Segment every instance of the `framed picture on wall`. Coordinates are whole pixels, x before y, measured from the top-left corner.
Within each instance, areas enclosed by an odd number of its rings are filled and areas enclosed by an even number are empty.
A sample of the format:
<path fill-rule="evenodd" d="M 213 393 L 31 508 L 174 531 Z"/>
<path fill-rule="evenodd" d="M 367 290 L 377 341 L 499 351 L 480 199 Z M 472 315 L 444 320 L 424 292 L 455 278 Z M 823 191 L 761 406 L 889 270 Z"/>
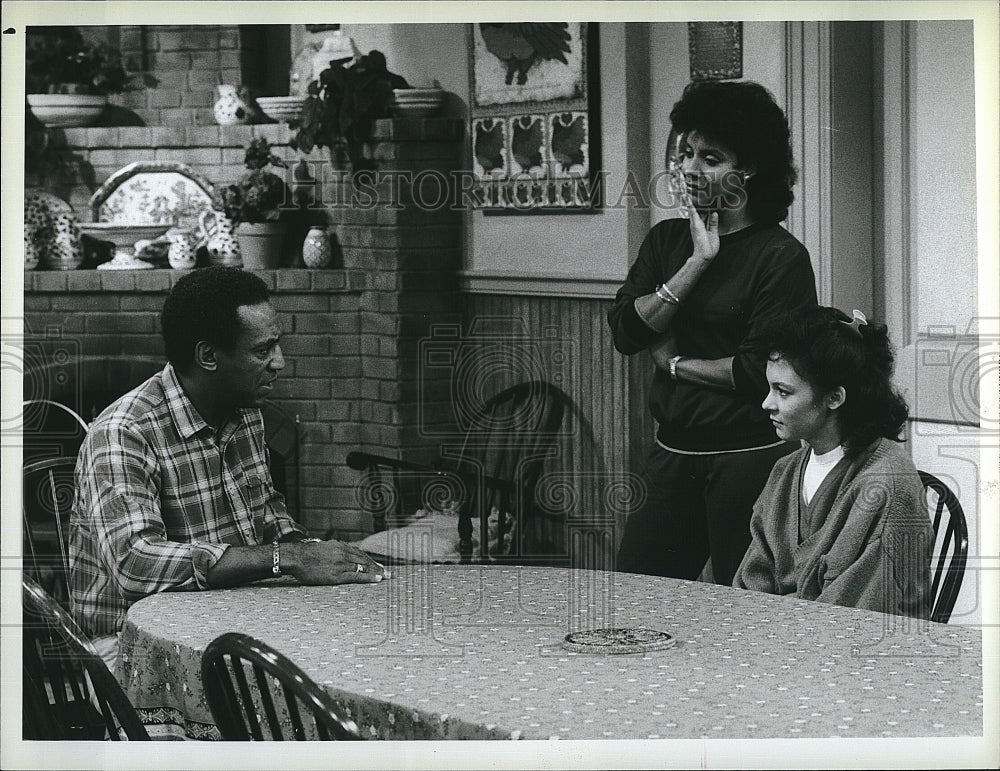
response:
<path fill-rule="evenodd" d="M 583 22 L 555 22 L 547 23 L 480 23 L 467 26 L 471 75 L 470 112 L 470 138 L 476 186 L 474 196 L 477 206 L 487 214 L 574 213 L 593 212 L 601 206 L 598 57 L 596 24 Z"/>
<path fill-rule="evenodd" d="M 742 47 L 743 37 L 742 22 L 688 22 L 690 76 L 692 80 L 733 79 L 742 77 Z"/>

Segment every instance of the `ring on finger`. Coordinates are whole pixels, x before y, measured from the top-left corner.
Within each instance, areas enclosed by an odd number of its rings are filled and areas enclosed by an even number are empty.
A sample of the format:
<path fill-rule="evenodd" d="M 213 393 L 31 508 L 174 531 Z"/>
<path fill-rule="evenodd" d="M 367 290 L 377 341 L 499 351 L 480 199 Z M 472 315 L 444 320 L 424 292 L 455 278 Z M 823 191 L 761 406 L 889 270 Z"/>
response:
<path fill-rule="evenodd" d="M 359 573 L 363 573 L 367 572 L 367 567 L 362 563 L 357 563 L 356 568 L 356 572 Z"/>

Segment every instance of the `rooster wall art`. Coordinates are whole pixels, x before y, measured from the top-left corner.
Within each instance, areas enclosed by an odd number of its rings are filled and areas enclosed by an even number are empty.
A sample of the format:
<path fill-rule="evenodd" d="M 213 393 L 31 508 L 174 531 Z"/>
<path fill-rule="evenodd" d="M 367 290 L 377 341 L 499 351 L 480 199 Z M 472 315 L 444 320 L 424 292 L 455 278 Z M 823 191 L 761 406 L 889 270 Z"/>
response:
<path fill-rule="evenodd" d="M 593 211 L 601 207 L 599 116 L 598 24 L 580 22 L 524 23 L 478 23 L 467 25 L 470 60 L 470 133 L 477 207 L 494 214 L 517 214 L 541 211 L 548 212 Z"/>
<path fill-rule="evenodd" d="M 570 37 L 566 22 L 554 23 L 480 23 L 480 31 L 487 50 L 503 62 L 506 67 L 505 84 L 512 85 L 516 77 L 516 85 L 525 85 L 528 80 L 528 73 L 536 63 L 547 60 L 557 60 L 567 65 L 566 55 L 570 52 Z"/>

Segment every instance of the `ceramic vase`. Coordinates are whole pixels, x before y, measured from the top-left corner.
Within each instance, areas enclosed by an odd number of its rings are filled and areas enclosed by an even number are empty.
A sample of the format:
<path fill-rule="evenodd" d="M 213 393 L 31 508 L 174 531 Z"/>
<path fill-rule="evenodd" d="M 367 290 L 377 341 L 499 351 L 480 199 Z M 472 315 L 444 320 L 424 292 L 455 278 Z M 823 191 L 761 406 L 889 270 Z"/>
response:
<path fill-rule="evenodd" d="M 307 268 L 326 268 L 332 260 L 332 250 L 330 242 L 325 230 L 318 226 L 312 226 L 303 242 L 302 259 Z"/>
<path fill-rule="evenodd" d="M 83 263 L 84 255 L 79 221 L 74 212 L 70 211 L 56 214 L 52 219 L 56 230 L 53 246 L 47 252 L 45 262 L 50 269 L 67 270 L 75 270 Z"/>
<path fill-rule="evenodd" d="M 42 205 L 35 194 L 30 194 L 25 197 L 24 216 L 24 270 L 33 270 L 38 266 L 53 231 L 51 217 L 48 207 Z"/>
<path fill-rule="evenodd" d="M 25 196 L 25 220 L 26 268 L 35 256 L 38 260 L 37 267 L 52 270 L 72 270 L 79 267 L 84 257 L 79 221 L 69 204 L 50 193 L 39 191 L 32 191 Z M 28 243 L 29 239 L 34 247 L 29 254 Z"/>
<path fill-rule="evenodd" d="M 236 125 L 248 123 L 253 113 L 252 107 L 239 92 L 238 87 L 233 85 L 219 85 L 217 88 L 218 98 L 213 108 L 214 116 L 218 125 Z"/>
<path fill-rule="evenodd" d="M 196 234 L 191 230 L 176 229 L 169 231 L 166 235 L 170 242 L 168 253 L 168 261 L 171 268 L 175 270 L 185 270 L 193 268 L 196 262 Z"/>
<path fill-rule="evenodd" d="M 201 244 L 206 248 L 209 264 L 234 267 L 242 267 L 242 260 L 239 245 L 236 239 L 234 226 L 231 220 L 223 214 L 214 210 L 204 210 L 199 219 L 200 226 Z"/>
<path fill-rule="evenodd" d="M 35 269 L 39 265 L 41 251 L 36 241 L 34 234 L 29 233 L 29 229 L 26 225 L 24 235 L 24 250 L 25 254 L 24 261 L 24 270 L 26 271 Z"/>

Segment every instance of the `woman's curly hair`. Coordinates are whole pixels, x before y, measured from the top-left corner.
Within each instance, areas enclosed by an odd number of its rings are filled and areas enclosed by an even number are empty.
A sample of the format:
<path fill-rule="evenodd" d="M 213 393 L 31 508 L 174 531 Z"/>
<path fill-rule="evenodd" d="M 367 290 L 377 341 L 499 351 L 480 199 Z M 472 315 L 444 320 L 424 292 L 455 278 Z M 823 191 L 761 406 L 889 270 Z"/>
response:
<path fill-rule="evenodd" d="M 793 160 L 788 122 L 785 115 L 769 91 L 758 83 L 743 81 L 697 81 L 689 84 L 669 115 L 673 131 L 682 134 L 694 131 L 734 152 L 741 168 L 754 168 L 755 173 L 748 178 L 745 185 L 750 213 L 754 220 L 766 224 L 774 224 L 785 219 L 794 196 L 792 190 L 797 178 Z"/>
<path fill-rule="evenodd" d="M 839 386 L 845 388 L 846 400 L 838 410 L 843 445 L 848 452 L 859 451 L 881 436 L 900 442 L 900 434 L 908 416 L 908 405 L 892 384 L 894 358 L 885 325 L 870 323 L 852 326 L 850 318 L 836 308 L 821 306 L 796 310 L 774 317 L 765 325 L 761 338 L 771 360 L 783 359 L 818 392 L 827 392 Z"/>

